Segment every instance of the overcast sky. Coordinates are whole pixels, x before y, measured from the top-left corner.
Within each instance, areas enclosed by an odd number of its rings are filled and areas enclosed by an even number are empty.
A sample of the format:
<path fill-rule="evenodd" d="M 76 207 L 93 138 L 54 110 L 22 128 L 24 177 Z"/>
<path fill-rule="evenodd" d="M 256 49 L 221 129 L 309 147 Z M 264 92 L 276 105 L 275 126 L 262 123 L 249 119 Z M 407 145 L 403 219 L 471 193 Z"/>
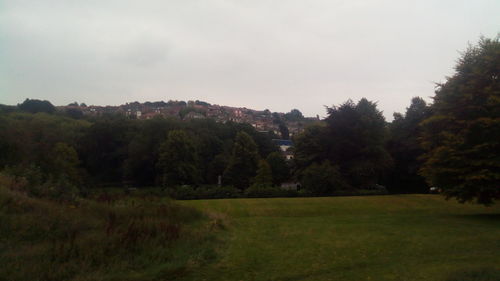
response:
<path fill-rule="evenodd" d="M 297 107 L 307 116 L 325 115 L 324 105 L 336 105 L 350 98 L 356 101 L 363 97 L 376 101 L 390 121 L 394 112 L 403 112 L 414 95 L 429 99 L 434 93 L 434 83 L 444 81 L 445 77 L 451 75 L 460 51 L 465 50 L 468 42 L 475 43 L 481 35 L 494 38 L 500 30 L 500 1 L 421 1 L 346 1 L 327 0 L 323 1 L 195 0 L 162 1 L 128 0 L 0 0 L 0 104 L 17 104 L 27 98 L 47 99 L 58 106 L 75 101 L 98 105 L 116 105 L 131 101 L 202 100 L 212 103 L 284 112 Z"/>

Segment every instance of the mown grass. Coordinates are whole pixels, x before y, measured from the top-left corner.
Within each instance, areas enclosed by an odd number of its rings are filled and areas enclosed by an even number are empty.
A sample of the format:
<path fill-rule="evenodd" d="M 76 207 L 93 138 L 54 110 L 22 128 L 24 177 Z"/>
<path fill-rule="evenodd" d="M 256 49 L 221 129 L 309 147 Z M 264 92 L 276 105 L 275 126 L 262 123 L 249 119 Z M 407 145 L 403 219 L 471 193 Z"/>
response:
<path fill-rule="evenodd" d="M 397 196 L 344 197 L 318 198 L 236 199 L 183 201 L 183 205 L 226 214 L 230 223 L 226 235 L 227 242 L 216 261 L 181 279 L 185 280 L 372 280 L 487 281 L 500 280 L 500 206 L 486 207 L 469 204 L 464 205 L 451 201 L 446 201 L 439 195 L 402 195 Z"/>
<path fill-rule="evenodd" d="M 42 199 L 37 199 L 0 187 L 0 280 L 5 281 L 28 280 L 48 280 L 175 280 L 215 258 L 214 247 L 218 244 L 214 234 L 220 222 L 208 217 L 201 212 L 192 208 L 178 205 L 171 201 L 154 197 L 126 197 L 116 200 L 101 202 L 89 200 L 81 200 L 71 203 L 59 203 Z"/>

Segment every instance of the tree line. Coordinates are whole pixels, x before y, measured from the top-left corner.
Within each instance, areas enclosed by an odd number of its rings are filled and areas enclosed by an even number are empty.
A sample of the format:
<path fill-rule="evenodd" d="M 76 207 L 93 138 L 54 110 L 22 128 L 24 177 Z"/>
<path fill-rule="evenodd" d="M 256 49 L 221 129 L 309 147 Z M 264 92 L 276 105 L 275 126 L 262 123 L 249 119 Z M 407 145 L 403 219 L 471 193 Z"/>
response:
<path fill-rule="evenodd" d="M 230 186 L 247 194 L 266 193 L 286 182 L 297 182 L 307 195 L 325 195 L 340 194 L 360 190 L 388 191 L 392 193 L 427 193 L 430 186 L 437 186 L 447 197 L 456 197 L 461 201 L 476 200 L 480 203 L 489 204 L 500 197 L 500 89 L 498 83 L 500 59 L 500 45 L 497 39 L 481 39 L 478 45 L 470 47 L 461 57 L 456 67 L 456 73 L 444 83 L 438 85 L 433 104 L 427 104 L 422 98 L 414 97 L 404 114 L 396 113 L 392 122 L 387 122 L 375 102 L 364 98 L 356 102 L 349 100 L 341 104 L 327 108 L 327 117 L 307 127 L 304 132 L 294 137 L 293 160 L 287 162 L 271 139 L 278 137 L 272 132 L 258 132 L 249 124 L 228 122 L 218 123 L 210 119 L 183 121 L 177 119 L 159 117 L 148 120 L 135 120 L 119 115 L 105 115 L 98 117 L 81 116 L 72 112 L 59 112 L 47 101 L 27 100 L 17 106 L 0 106 L 0 168 L 11 184 L 23 186 L 35 195 L 75 193 L 93 186 L 161 186 L 167 189 L 181 186 L 204 187 Z M 303 118 L 299 110 L 290 112 L 288 118 Z"/>

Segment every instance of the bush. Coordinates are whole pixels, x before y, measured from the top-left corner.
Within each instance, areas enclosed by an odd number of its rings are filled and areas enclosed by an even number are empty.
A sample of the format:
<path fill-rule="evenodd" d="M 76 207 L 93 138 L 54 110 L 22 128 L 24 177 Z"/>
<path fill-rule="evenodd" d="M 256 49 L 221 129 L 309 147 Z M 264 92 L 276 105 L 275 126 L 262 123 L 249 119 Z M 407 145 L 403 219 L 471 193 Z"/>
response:
<path fill-rule="evenodd" d="M 167 191 L 168 196 L 172 197 L 172 198 L 181 200 L 204 199 L 211 199 L 234 198 L 238 198 L 242 197 L 242 193 L 240 190 L 230 186 L 206 186 L 194 188 L 193 186 L 185 185 L 181 186 L 177 186 L 172 188 L 168 188 Z"/>
<path fill-rule="evenodd" d="M 247 189 L 246 189 L 244 193 L 246 197 L 255 198 L 260 198 L 279 197 L 287 197 L 290 192 L 286 190 L 284 190 L 274 187 L 258 185 L 252 185 L 252 186 Z"/>
<path fill-rule="evenodd" d="M 233 198 L 238 198 L 242 197 L 242 193 L 240 190 L 230 186 L 207 186 L 205 187 L 200 187 L 195 190 L 199 197 L 197 198 L 202 199 L 212 199 Z"/>
<path fill-rule="evenodd" d="M 313 195 L 332 195 L 335 191 L 344 190 L 349 190 L 348 186 L 342 177 L 339 171 L 337 166 L 333 166 L 329 161 L 325 161 L 320 164 L 315 163 L 311 165 L 302 172 L 300 176 L 301 181 L 301 185 Z"/>

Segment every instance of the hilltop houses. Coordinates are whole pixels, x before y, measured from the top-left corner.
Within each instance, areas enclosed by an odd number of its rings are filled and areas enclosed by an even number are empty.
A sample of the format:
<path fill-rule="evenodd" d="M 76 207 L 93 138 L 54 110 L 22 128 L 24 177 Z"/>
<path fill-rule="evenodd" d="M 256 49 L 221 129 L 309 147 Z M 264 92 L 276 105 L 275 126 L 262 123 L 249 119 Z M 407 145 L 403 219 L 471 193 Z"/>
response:
<path fill-rule="evenodd" d="M 296 135 L 303 131 L 306 125 L 319 119 L 315 118 L 303 118 L 299 120 L 286 120 L 286 114 L 277 112 L 271 113 L 268 109 L 261 111 L 245 108 L 234 107 L 211 104 L 201 101 L 171 101 L 147 102 L 143 103 L 133 102 L 117 106 L 97 106 L 93 105 L 87 106 L 83 104 L 79 105 L 75 103 L 65 106 L 59 107 L 65 110 L 79 110 L 85 115 L 99 116 L 105 114 L 122 114 L 130 118 L 139 119 L 151 119 L 157 117 L 162 117 L 177 118 L 186 120 L 210 118 L 218 122 L 226 122 L 247 123 L 252 125 L 257 131 L 264 132 L 271 132 L 277 135 L 281 135 L 280 125 L 287 127 L 290 136 Z M 285 138 L 289 136 L 281 136 Z"/>

